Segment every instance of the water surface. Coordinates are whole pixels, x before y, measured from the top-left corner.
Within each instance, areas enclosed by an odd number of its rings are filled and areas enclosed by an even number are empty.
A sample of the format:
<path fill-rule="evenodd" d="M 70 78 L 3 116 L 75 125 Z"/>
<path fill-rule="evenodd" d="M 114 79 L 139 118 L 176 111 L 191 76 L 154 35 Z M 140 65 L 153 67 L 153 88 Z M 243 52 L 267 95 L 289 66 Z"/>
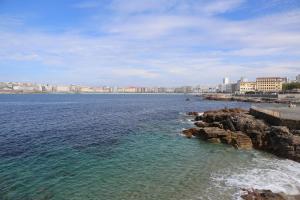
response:
<path fill-rule="evenodd" d="M 241 188 L 248 188 L 252 187 L 270 189 L 293 194 L 300 192 L 300 165 L 292 161 L 279 159 L 269 154 L 256 151 L 238 151 L 229 146 L 209 144 L 195 139 L 187 139 L 180 134 L 182 129 L 193 125 L 183 113 L 190 111 L 202 111 L 219 108 L 230 107 L 238 107 L 249 108 L 249 103 L 207 101 L 201 100 L 197 97 L 191 97 L 191 101 L 185 101 L 185 95 L 118 95 L 107 94 L 103 95 L 0 95 L 0 199 L 15 200 L 33 199 L 74 200 L 90 199 L 117 200 L 125 199 L 136 200 L 145 200 L 220 199 L 236 199 Z"/>

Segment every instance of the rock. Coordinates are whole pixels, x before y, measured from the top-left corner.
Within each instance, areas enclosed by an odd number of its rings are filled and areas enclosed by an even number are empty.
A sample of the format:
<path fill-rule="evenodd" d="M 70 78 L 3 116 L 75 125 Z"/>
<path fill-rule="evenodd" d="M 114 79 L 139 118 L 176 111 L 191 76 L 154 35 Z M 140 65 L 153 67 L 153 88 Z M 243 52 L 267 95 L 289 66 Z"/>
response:
<path fill-rule="evenodd" d="M 186 135 L 187 138 L 192 138 L 192 136 L 196 136 L 199 132 L 199 129 L 197 128 L 192 128 L 182 131 L 183 134 Z"/>
<path fill-rule="evenodd" d="M 292 134 L 300 136 L 300 130 L 294 130 L 293 129 Z"/>
<path fill-rule="evenodd" d="M 274 193 L 270 190 L 258 190 L 254 189 L 256 190 L 246 190 L 247 193 L 241 196 L 244 200 L 288 200 L 288 197 L 286 195 L 277 193 Z"/>
<path fill-rule="evenodd" d="M 199 116 L 201 114 L 198 112 L 187 112 L 187 115 L 192 116 Z"/>
<path fill-rule="evenodd" d="M 291 159 L 300 162 L 300 152 L 297 150 L 300 149 L 300 136 L 294 135 L 290 132 L 288 128 L 283 126 L 272 126 L 269 133 L 266 135 L 267 145 L 266 150 L 278 156 Z"/>
<path fill-rule="evenodd" d="M 237 131 L 236 130 L 233 124 L 231 117 L 226 118 L 225 120 L 221 121 L 222 124 L 224 129 L 233 131 Z"/>
<path fill-rule="evenodd" d="M 201 116 L 196 116 L 194 120 L 195 121 L 202 121 L 203 119 L 203 115 L 199 115 Z"/>
<path fill-rule="evenodd" d="M 203 127 L 207 127 L 210 125 L 207 123 L 202 121 L 198 121 L 193 124 L 196 125 L 198 127 L 205 128 Z"/>
<path fill-rule="evenodd" d="M 221 129 L 223 129 L 223 124 L 219 122 L 212 122 L 214 123 L 210 123 L 209 126 L 210 127 L 217 127 Z"/>
<path fill-rule="evenodd" d="M 211 138 L 221 138 L 223 137 L 230 136 L 230 133 L 223 129 L 221 129 L 217 127 L 208 127 L 200 129 L 199 134 L 199 136 L 206 140 L 207 140 Z"/>
<path fill-rule="evenodd" d="M 232 119 L 234 126 L 235 124 L 235 128 L 237 131 L 241 131 L 247 133 L 254 130 L 256 131 L 263 132 L 268 129 L 268 126 L 264 121 L 256 119 L 252 116 L 251 115 L 241 114 L 242 115 L 238 115 L 234 116 L 233 121 Z"/>
<path fill-rule="evenodd" d="M 261 132 L 256 130 L 249 130 L 248 132 L 247 130 L 247 135 L 251 138 L 252 142 L 254 148 L 258 149 L 262 149 L 265 148 L 265 144 L 264 140 L 265 136 L 265 132 Z"/>
<path fill-rule="evenodd" d="M 251 137 L 249 137 L 245 134 L 241 132 L 235 132 L 237 133 L 232 133 L 232 141 L 231 143 L 235 148 L 240 149 L 252 149 L 252 142 L 250 138 Z"/>

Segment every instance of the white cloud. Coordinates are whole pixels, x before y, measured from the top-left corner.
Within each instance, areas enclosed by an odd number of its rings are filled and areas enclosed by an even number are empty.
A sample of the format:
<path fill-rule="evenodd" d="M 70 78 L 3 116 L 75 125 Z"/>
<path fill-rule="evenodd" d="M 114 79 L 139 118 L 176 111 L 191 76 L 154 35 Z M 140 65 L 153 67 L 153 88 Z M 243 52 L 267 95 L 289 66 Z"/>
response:
<path fill-rule="evenodd" d="M 143 83 L 158 85 L 212 83 L 224 76 L 230 76 L 236 78 L 244 76 L 254 77 L 258 75 L 270 73 L 281 75 L 293 76 L 296 70 L 300 69 L 300 21 L 300 11 L 298 10 L 238 21 L 228 20 L 212 15 L 227 12 L 240 6 L 243 1 L 213 1 L 202 3 L 198 1 L 189 4 L 185 1 L 165 0 L 159 4 L 155 1 L 140 1 L 136 4 L 123 1 L 114 1 L 110 9 L 121 14 L 111 16 L 105 23 L 94 20 L 90 22 L 97 31 L 101 30 L 101 34 L 92 37 L 82 33 L 85 27 L 77 27 L 70 32 L 55 34 L 27 28 L 22 32 L 17 32 L 12 28 L 0 29 L 0 62 L 19 61 L 30 61 L 36 66 L 41 65 L 58 71 L 62 68 L 67 82 L 90 80 L 90 83 L 101 80 L 103 84 L 110 84 L 125 81 L 118 84 L 133 85 L 138 76 Z M 86 8 L 96 7 L 98 2 L 94 1 L 83 4 L 78 4 L 77 7 Z M 184 12 L 188 10 L 198 10 L 202 11 L 197 14 Z M 172 9 L 176 11 L 170 13 L 165 10 Z"/>

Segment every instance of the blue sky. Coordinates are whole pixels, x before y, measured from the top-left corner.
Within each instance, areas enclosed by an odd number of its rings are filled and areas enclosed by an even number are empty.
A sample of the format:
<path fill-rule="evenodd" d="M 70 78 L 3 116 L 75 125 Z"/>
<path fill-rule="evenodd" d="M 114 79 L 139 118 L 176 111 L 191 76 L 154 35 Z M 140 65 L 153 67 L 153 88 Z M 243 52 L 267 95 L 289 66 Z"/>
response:
<path fill-rule="evenodd" d="M 0 81 L 18 81 L 63 84 L 112 85 L 126 86 L 130 85 L 141 86 L 168 86 L 210 84 L 219 83 L 225 75 L 234 81 L 243 76 L 253 80 L 259 76 L 286 76 L 293 78 L 300 73 L 300 0 L 206 0 L 72 0 L 0 0 Z"/>

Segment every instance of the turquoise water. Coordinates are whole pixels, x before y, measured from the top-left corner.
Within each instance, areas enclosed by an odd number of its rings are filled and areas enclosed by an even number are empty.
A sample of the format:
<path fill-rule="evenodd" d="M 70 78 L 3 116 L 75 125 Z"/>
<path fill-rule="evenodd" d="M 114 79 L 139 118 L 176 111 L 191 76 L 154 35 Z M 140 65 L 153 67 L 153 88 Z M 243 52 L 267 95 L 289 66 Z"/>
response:
<path fill-rule="evenodd" d="M 292 161 L 281 160 L 271 155 L 256 151 L 238 151 L 228 146 L 210 144 L 194 139 L 187 139 L 180 134 L 182 129 L 192 126 L 190 119 L 183 114 L 188 111 L 204 111 L 210 109 L 229 107 L 249 107 L 248 103 L 203 101 L 196 97 L 191 97 L 191 101 L 186 102 L 184 95 L 1 95 L 0 100 L 0 121 L 1 125 L 0 142 L 0 199 L 51 199 L 55 200 L 66 199 L 105 199 L 119 200 L 123 199 L 142 200 L 213 199 L 237 199 L 240 189 L 254 187 L 286 192 L 291 194 L 300 193 L 300 165 Z"/>

